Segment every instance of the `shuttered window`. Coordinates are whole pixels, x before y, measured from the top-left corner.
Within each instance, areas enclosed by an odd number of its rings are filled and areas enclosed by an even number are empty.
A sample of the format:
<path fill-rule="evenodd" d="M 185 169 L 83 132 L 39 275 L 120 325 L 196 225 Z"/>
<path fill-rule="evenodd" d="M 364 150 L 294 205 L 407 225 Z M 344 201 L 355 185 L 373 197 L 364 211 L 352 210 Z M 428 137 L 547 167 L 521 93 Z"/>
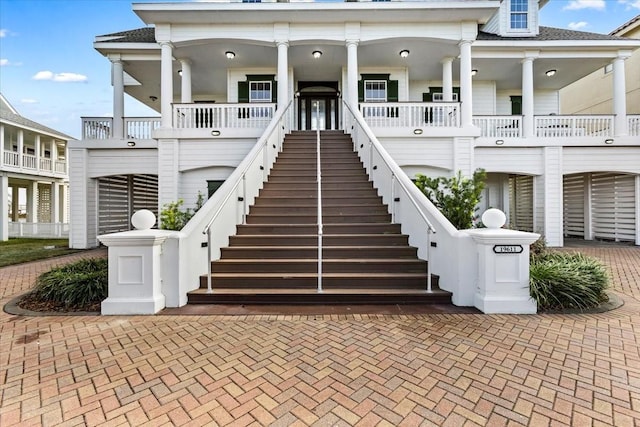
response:
<path fill-rule="evenodd" d="M 576 174 L 572 175 L 568 175 L 563 178 L 563 218 L 564 236 L 569 237 L 584 237 L 584 226 L 585 218 L 584 211 L 585 177 L 583 174 Z"/>
<path fill-rule="evenodd" d="M 98 178 L 98 234 L 104 234 L 131 230 L 130 217 L 136 211 L 142 209 L 149 209 L 158 217 L 158 180 L 156 175 L 121 175 Z"/>
<path fill-rule="evenodd" d="M 509 177 L 510 213 L 509 223 L 511 227 L 523 231 L 533 232 L 533 177 L 529 176 L 519 176 L 515 175 Z"/>
<path fill-rule="evenodd" d="M 592 215 L 594 238 L 618 241 L 635 241 L 635 180 L 633 175 L 602 173 L 593 173 L 592 178 Z"/>

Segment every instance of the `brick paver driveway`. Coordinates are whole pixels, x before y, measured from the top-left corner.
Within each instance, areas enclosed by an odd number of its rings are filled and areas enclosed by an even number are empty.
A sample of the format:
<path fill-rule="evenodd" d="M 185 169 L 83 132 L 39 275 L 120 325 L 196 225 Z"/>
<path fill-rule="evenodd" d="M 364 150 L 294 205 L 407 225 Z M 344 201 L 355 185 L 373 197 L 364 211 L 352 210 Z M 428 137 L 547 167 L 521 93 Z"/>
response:
<path fill-rule="evenodd" d="M 624 426 L 640 426 L 640 247 L 608 246 L 580 249 L 605 261 L 612 268 L 615 292 L 625 300 L 625 306 L 603 314 L 510 316 L 466 314 L 277 316 L 191 316 L 177 315 L 134 317 L 69 316 L 28 317 L 0 313 L 0 425 L 225 425 L 439 425 Z M 65 259 L 0 269 L 0 304 L 28 288 L 36 274 Z"/>

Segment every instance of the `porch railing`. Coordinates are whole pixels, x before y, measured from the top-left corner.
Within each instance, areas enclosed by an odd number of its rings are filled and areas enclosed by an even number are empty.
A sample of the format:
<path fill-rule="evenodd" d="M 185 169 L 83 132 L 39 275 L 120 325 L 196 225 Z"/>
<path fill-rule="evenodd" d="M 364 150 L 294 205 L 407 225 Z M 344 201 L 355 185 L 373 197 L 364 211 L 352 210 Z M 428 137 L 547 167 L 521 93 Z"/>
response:
<path fill-rule="evenodd" d="M 174 128 L 183 129 L 211 129 L 234 128 L 238 129 L 247 128 L 265 128 L 270 122 L 274 115 L 276 105 L 271 103 L 247 103 L 245 104 L 174 104 L 173 109 L 173 124 Z"/>
<path fill-rule="evenodd" d="M 124 135 L 120 136 L 113 135 L 113 118 L 107 117 L 82 117 L 82 136 L 83 140 L 105 140 L 113 138 L 138 139 L 151 139 L 152 132 L 160 126 L 161 120 L 157 117 L 128 117 L 124 119 Z"/>
<path fill-rule="evenodd" d="M 67 170 L 67 165 L 66 161 L 59 160 L 55 160 L 48 158 L 38 158 L 34 155 L 28 154 L 20 154 L 19 152 L 11 151 L 3 151 L 0 164 L 5 167 L 20 169 L 27 169 L 31 171 L 50 172 L 58 174 L 66 174 Z"/>
<path fill-rule="evenodd" d="M 150 118 L 138 117 L 134 118 L 124 118 L 124 127 L 126 134 L 125 138 L 136 139 L 152 139 L 152 132 L 156 129 L 160 127 L 161 122 L 160 118 L 148 117 Z"/>
<path fill-rule="evenodd" d="M 373 128 L 381 127 L 392 128 L 405 127 L 410 128 L 433 127 L 460 127 L 459 103 L 447 102 L 441 103 L 361 103 L 360 105 L 363 117 L 369 126 Z"/>
<path fill-rule="evenodd" d="M 3 163 L 6 167 L 7 166 L 19 167 L 20 163 L 19 162 L 19 152 L 5 151 L 3 154 Z"/>
<path fill-rule="evenodd" d="M 588 136 L 609 137 L 613 136 L 613 116 L 557 116 L 536 116 L 534 120 L 537 137 L 575 137 Z"/>
<path fill-rule="evenodd" d="M 640 115 L 630 115 L 632 116 L 628 116 L 628 128 L 629 136 L 640 136 Z"/>
<path fill-rule="evenodd" d="M 37 165 L 36 159 L 37 159 L 35 155 L 23 154 L 22 157 L 22 167 L 26 169 L 30 169 L 34 170 L 37 168 L 36 163 Z"/>
<path fill-rule="evenodd" d="M 22 222 L 9 222 L 9 237 L 45 238 L 68 237 L 69 233 L 69 223 L 44 223 Z"/>
<path fill-rule="evenodd" d="M 481 136 L 495 138 L 520 138 L 522 135 L 522 116 L 473 116 L 473 124 L 481 129 Z"/>
<path fill-rule="evenodd" d="M 113 118 L 97 117 L 82 117 L 82 136 L 83 140 L 103 140 L 110 139 L 112 135 L 113 122 Z"/>

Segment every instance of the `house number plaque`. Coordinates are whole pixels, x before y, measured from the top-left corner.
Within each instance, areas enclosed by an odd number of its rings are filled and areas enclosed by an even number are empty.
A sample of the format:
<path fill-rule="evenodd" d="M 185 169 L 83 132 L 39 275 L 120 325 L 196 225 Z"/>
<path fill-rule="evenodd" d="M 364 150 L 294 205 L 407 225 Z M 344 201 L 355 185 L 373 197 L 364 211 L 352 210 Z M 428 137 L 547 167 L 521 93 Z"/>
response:
<path fill-rule="evenodd" d="M 493 249 L 494 253 L 499 254 L 519 254 L 523 252 L 523 247 L 520 245 L 494 245 Z"/>

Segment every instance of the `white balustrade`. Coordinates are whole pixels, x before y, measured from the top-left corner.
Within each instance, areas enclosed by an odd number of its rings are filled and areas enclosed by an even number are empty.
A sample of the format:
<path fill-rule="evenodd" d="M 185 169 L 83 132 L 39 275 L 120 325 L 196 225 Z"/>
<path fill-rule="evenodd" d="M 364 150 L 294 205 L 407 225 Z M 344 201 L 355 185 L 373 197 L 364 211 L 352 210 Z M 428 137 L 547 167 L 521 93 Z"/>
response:
<path fill-rule="evenodd" d="M 161 126 L 161 122 L 160 118 L 146 117 L 138 117 L 136 118 L 125 118 L 124 122 L 126 135 L 125 136 L 126 139 L 152 139 L 152 132 Z"/>
<path fill-rule="evenodd" d="M 93 117 L 82 117 L 82 136 L 83 140 L 103 140 L 111 138 L 111 131 L 113 127 L 113 119 L 102 117 L 97 118 Z"/>
<path fill-rule="evenodd" d="M 245 104 L 174 104 L 173 112 L 174 112 L 173 124 L 175 128 L 184 129 L 213 129 L 218 130 L 226 128 L 244 129 L 249 128 L 265 128 L 274 116 L 275 108 L 275 104 L 269 103 L 247 103 Z"/>
<path fill-rule="evenodd" d="M 45 158 L 40 158 L 40 162 L 39 169 L 42 171 L 53 171 L 52 166 L 53 164 L 51 159 Z"/>
<path fill-rule="evenodd" d="M 31 169 L 36 170 L 36 159 L 37 159 L 35 155 L 23 154 L 22 157 L 22 167 L 26 169 Z"/>
<path fill-rule="evenodd" d="M 69 236 L 69 223 L 52 223 L 14 222 L 9 221 L 9 236 L 14 238 L 18 237 L 37 238 L 64 238 Z"/>
<path fill-rule="evenodd" d="M 19 167 L 19 152 L 6 151 L 2 154 L 4 154 L 3 158 L 3 162 L 4 166 L 8 166 Z"/>
<path fill-rule="evenodd" d="M 408 128 L 431 127 L 460 127 L 459 103 L 393 103 L 361 103 L 360 105 L 363 117 L 369 126 L 373 128 L 381 127 L 390 128 L 408 127 Z"/>
<path fill-rule="evenodd" d="M 535 116 L 536 137 L 581 137 L 585 136 L 598 137 L 609 137 L 613 135 L 613 116 L 561 116 L 553 115 L 549 116 Z"/>
<path fill-rule="evenodd" d="M 481 129 L 481 137 L 500 138 L 520 138 L 522 135 L 522 116 L 512 115 L 514 116 L 474 116 L 473 120 L 473 124 Z"/>
<path fill-rule="evenodd" d="M 53 172 L 66 174 L 67 170 L 67 165 L 66 161 L 55 161 L 55 171 Z"/>
<path fill-rule="evenodd" d="M 630 115 L 632 116 L 628 116 L 628 130 L 629 136 L 640 136 L 640 115 Z"/>

